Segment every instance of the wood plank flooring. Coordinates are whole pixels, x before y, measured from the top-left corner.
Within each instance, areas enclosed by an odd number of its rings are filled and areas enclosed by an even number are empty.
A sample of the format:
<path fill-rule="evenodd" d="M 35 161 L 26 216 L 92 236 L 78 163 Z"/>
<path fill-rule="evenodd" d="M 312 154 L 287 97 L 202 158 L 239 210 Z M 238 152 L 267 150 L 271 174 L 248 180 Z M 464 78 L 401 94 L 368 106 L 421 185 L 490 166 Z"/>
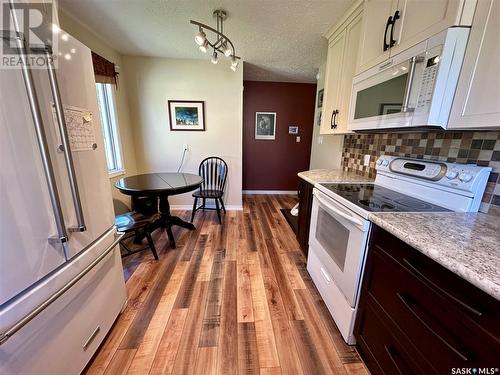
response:
<path fill-rule="evenodd" d="M 196 231 L 175 230 L 178 247 L 174 250 L 169 250 L 165 232 L 157 231 L 154 236 L 160 260 L 155 262 L 150 252 L 146 251 L 124 259 L 124 272 L 127 280 L 128 304 L 87 369 L 86 374 L 259 374 L 369 374 L 355 349 L 345 344 L 307 272 L 305 260 L 293 233 L 279 209 L 292 207 L 296 202 L 295 196 L 248 196 L 244 197 L 244 211 L 230 211 L 223 218 L 224 224 L 219 226 L 214 212 L 198 212 L 195 219 Z M 189 219 L 190 211 L 181 211 L 176 213 L 185 219 Z"/>

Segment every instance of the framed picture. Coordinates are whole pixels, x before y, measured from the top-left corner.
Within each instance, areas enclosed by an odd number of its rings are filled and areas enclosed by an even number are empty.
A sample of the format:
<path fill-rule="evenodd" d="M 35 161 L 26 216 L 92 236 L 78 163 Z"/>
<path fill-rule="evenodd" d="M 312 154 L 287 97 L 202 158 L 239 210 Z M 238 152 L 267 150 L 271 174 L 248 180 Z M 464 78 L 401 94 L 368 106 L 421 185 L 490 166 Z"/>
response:
<path fill-rule="evenodd" d="M 274 140 L 276 131 L 276 112 L 256 112 L 255 129 L 255 139 L 266 140 Z"/>
<path fill-rule="evenodd" d="M 299 127 L 297 126 L 289 126 L 289 131 L 288 129 L 289 134 L 293 134 L 295 135 L 299 133 Z"/>
<path fill-rule="evenodd" d="M 194 101 L 172 100 L 168 101 L 170 124 L 170 129 L 173 131 L 205 131 L 204 105 L 204 101 Z"/>
<path fill-rule="evenodd" d="M 401 112 L 402 104 L 398 103 L 382 103 L 384 104 L 380 104 L 380 109 L 379 111 L 381 115 L 386 115 L 390 114 L 397 113 Z"/>
<path fill-rule="evenodd" d="M 321 121 L 322 111 L 320 111 L 322 110 L 318 111 L 317 118 L 317 126 L 321 126 Z"/>
<path fill-rule="evenodd" d="M 318 105 L 317 103 L 318 108 L 322 108 L 323 103 L 324 89 L 321 89 L 318 93 Z"/>

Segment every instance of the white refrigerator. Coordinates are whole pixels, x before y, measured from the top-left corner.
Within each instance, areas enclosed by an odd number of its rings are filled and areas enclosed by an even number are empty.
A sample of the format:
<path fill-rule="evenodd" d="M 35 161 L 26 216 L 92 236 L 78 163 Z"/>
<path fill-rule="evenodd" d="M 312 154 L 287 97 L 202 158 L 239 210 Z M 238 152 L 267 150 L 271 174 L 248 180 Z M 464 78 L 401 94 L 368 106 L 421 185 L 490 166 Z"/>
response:
<path fill-rule="evenodd" d="M 125 304 L 126 294 L 118 243 L 119 237 L 115 230 L 112 200 L 97 102 L 91 53 L 87 47 L 61 30 L 57 35 L 62 56 L 58 59 L 57 68 L 31 69 L 0 69 L 0 171 L 1 175 L 0 196 L 0 375 L 21 374 L 79 374 L 97 349 Z M 12 34 L 4 34 L 1 41 L 23 43 Z"/>

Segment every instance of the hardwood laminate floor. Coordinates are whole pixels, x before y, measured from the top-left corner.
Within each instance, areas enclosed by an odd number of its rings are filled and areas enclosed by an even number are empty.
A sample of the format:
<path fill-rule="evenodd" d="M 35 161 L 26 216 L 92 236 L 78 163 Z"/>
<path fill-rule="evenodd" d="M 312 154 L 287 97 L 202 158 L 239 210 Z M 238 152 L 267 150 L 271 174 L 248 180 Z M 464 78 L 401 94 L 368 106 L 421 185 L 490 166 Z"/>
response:
<path fill-rule="evenodd" d="M 219 226 L 214 211 L 198 212 L 195 219 L 196 231 L 176 230 L 177 250 L 169 250 L 165 232 L 157 231 L 155 241 L 160 259 L 155 261 L 148 250 L 124 259 L 128 303 L 87 370 L 87 374 L 283 374 L 368 374 L 355 349 L 345 344 L 308 274 L 304 257 L 292 231 L 279 210 L 296 204 L 295 196 L 248 196 L 244 198 L 244 211 L 229 211 Z M 181 211 L 176 213 L 189 221 L 191 211 Z"/>

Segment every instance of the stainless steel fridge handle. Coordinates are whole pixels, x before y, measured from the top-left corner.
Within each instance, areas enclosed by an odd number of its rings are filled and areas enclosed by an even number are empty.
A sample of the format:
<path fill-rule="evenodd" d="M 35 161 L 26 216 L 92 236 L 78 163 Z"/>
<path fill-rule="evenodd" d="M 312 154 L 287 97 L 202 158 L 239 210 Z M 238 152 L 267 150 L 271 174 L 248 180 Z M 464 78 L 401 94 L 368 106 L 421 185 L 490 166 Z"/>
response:
<path fill-rule="evenodd" d="M 86 230 L 85 219 L 83 213 L 77 180 L 67 130 L 65 117 L 56 74 L 50 48 L 47 46 L 45 54 L 47 62 L 47 68 L 52 96 L 53 97 L 57 121 L 62 143 L 62 150 L 64 154 L 65 162 L 68 174 L 73 204 L 76 213 L 77 221 L 77 227 L 71 227 L 67 229 L 71 232 L 82 232 Z"/>
<path fill-rule="evenodd" d="M 17 32 L 13 37 L 17 47 L 20 52 L 19 56 L 21 60 L 21 68 L 31 112 L 37 140 L 39 148 L 43 167 L 47 184 L 50 199 L 53 210 L 57 232 L 57 237 L 53 238 L 49 238 L 49 241 L 54 241 L 64 243 L 68 241 L 68 237 L 65 224 L 57 187 L 53 167 L 52 165 L 39 104 L 33 80 L 32 72 L 27 59 L 27 49 L 24 38 L 21 33 Z M 14 21 L 17 29 L 17 20 L 13 14 Z"/>
<path fill-rule="evenodd" d="M 120 232 L 116 232 L 114 242 L 100 255 L 85 268 L 66 284 L 54 293 L 54 294 L 44 301 L 33 310 L 18 321 L 4 332 L 0 333 L 0 346 L 3 344 L 16 333 L 41 313 L 85 276 L 111 252 L 112 252 L 116 245 L 121 241 L 124 234 Z"/>

